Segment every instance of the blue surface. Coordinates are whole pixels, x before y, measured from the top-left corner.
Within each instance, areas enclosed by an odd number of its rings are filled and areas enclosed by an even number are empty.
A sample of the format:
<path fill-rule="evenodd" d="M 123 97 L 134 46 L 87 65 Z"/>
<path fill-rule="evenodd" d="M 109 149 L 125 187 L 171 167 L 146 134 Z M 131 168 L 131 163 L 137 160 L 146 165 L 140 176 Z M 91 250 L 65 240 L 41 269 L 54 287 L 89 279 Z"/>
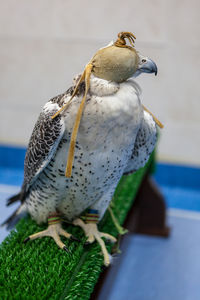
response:
<path fill-rule="evenodd" d="M 17 208 L 19 204 L 17 203 L 9 207 L 6 207 L 6 200 L 11 196 L 19 192 L 21 186 L 23 181 L 23 170 L 25 154 L 26 149 L 21 147 L 16 147 L 1 145 L 0 148 L 0 199 L 1 203 L 0 218 L 0 224 L 8 217 L 12 214 L 13 211 Z M 9 232 L 4 228 L 0 228 L 0 242 L 2 242 Z"/>
<path fill-rule="evenodd" d="M 23 181 L 23 169 L 15 168 L 0 167 L 0 184 L 12 185 L 17 186 L 21 186 Z"/>
<path fill-rule="evenodd" d="M 136 300 L 200 300 L 200 247 L 200 219 L 196 220 L 184 218 L 170 217 L 169 222 L 173 229 L 170 238 L 166 239 L 162 238 L 149 237 L 140 235 L 129 235 L 125 237 L 122 248 L 122 253 L 119 260 L 115 262 L 109 274 L 109 278 L 104 286 L 100 296 L 97 300 L 123 300 L 127 299 Z"/>
<path fill-rule="evenodd" d="M 11 168 L 23 168 L 24 164 L 24 160 L 25 156 L 26 148 L 22 147 L 17 147 L 6 145 L 0 145 L 0 167 Z"/>
<path fill-rule="evenodd" d="M 192 166 L 184 166 L 169 164 L 162 163 L 158 163 L 156 167 L 156 171 L 155 178 L 159 185 L 167 185 L 171 187 L 180 187 L 200 190 L 200 168 L 199 168 Z"/>
<path fill-rule="evenodd" d="M 164 185 L 160 185 L 160 189 L 162 193 L 165 197 L 165 200 L 169 208 L 174 208 L 188 210 L 195 211 L 199 211 L 200 213 L 200 188 L 199 190 L 195 189 L 179 187 L 168 186 Z"/>
<path fill-rule="evenodd" d="M 4 185 L 0 184 L 0 199 L 1 203 L 0 216 L 0 224 L 2 224 L 5 219 L 7 219 L 19 205 L 18 203 L 13 204 L 12 206 L 6 207 L 5 202 L 6 204 L 6 199 L 7 199 L 11 196 L 19 192 L 20 188 L 19 186 L 14 186 Z M 10 232 L 4 227 L 0 227 L 0 243 L 3 241 L 8 234 Z"/>

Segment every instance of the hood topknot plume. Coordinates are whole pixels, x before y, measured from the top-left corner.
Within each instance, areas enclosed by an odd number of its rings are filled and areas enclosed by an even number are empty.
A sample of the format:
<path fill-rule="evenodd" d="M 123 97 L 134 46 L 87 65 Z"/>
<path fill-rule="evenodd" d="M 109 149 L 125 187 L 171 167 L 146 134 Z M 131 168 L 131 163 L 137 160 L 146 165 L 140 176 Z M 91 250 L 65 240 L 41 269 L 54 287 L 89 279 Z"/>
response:
<path fill-rule="evenodd" d="M 97 52 L 86 66 L 78 82 L 75 87 L 72 95 L 69 101 L 58 111 L 52 116 L 52 120 L 61 113 L 65 109 L 69 106 L 72 100 L 77 93 L 79 87 L 82 82 L 85 82 L 85 92 L 78 110 L 71 137 L 69 149 L 66 169 L 65 174 L 66 177 L 71 177 L 74 155 L 76 139 L 85 103 L 87 95 L 90 85 L 90 78 L 92 73 L 97 77 L 110 81 L 113 81 L 119 83 L 126 81 L 129 78 L 133 76 L 137 69 L 139 60 L 139 57 L 134 47 L 134 43 L 136 38 L 133 33 L 129 32 L 120 32 L 118 35 L 118 39 L 112 44 L 98 50 Z M 164 126 L 143 106 L 153 117 L 156 123 L 162 128 Z M 125 44 L 127 38 L 130 44 L 130 45 Z"/>

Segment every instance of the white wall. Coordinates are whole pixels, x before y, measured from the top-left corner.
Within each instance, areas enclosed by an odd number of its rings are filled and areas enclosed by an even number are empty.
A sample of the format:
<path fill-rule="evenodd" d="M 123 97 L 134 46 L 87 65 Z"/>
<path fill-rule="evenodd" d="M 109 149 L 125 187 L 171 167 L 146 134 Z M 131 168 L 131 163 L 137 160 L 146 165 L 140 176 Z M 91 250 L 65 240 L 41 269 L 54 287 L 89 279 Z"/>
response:
<path fill-rule="evenodd" d="M 1 110 L 0 125 L 0 143 L 27 145 L 34 124 L 41 108 L 48 99 L 66 90 L 70 85 L 73 77 L 77 72 L 81 72 L 88 61 L 98 48 L 102 47 L 112 39 L 116 39 L 117 33 L 124 30 L 131 31 L 137 36 L 136 47 L 142 54 L 150 57 L 157 63 L 159 71 L 158 76 L 144 74 L 137 80 L 143 89 L 142 102 L 165 124 L 158 151 L 158 156 L 160 160 L 200 165 L 200 136 L 199 132 L 200 120 L 199 116 L 200 106 L 199 96 L 200 92 L 200 61 L 199 57 L 200 49 L 200 33 L 199 18 L 200 2 L 196 0 L 129 0 L 125 1 L 113 0 L 90 1 L 54 0 L 5 0 L 0 0 L 0 106 Z"/>

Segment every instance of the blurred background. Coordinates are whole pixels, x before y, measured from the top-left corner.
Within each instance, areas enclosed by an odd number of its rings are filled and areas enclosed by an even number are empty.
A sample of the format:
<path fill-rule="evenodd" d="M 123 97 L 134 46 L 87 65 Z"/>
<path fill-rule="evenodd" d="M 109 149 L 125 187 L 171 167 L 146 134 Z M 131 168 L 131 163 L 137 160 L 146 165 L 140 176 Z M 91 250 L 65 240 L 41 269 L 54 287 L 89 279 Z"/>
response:
<path fill-rule="evenodd" d="M 71 84 L 74 76 L 83 71 L 85 65 L 99 48 L 116 39 L 118 31 L 132 31 L 137 37 L 135 47 L 140 53 L 153 59 L 158 67 L 158 76 L 144 74 L 136 79 L 143 90 L 141 100 L 158 118 L 165 126 L 161 132 L 157 153 L 158 168 L 155 178 L 165 196 L 168 206 L 169 224 L 173 228 L 170 240 L 129 235 L 122 249 L 125 254 L 121 256 L 122 262 L 118 263 L 103 291 L 100 299 L 169 300 L 167 299 L 200 300 L 200 263 L 198 259 L 200 248 L 200 135 L 200 120 L 199 116 L 200 106 L 200 61 L 199 57 L 200 49 L 200 2 L 196 0 L 137 0 L 113 1 L 103 0 L 99 1 L 45 0 L 41 1 L 35 0 L 0 0 L 0 133 L 0 193 L 3 203 L 8 196 L 19 190 L 23 177 L 23 153 L 19 150 L 26 148 L 34 125 L 42 107 L 49 99 L 67 90 Z M 14 208 L 4 208 L 2 203 L 1 218 L 4 219 Z M 13 156 L 10 146 L 18 149 Z M 125 273 L 133 279 L 128 281 Z"/>
<path fill-rule="evenodd" d="M 1 1 L 0 18 L 0 99 L 1 103 L 0 138 L 1 143 L 26 146 L 35 122 L 42 107 L 48 99 L 66 90 L 71 84 L 73 78 L 77 73 L 82 72 L 85 65 L 97 50 L 113 39 L 115 40 L 118 32 L 123 31 L 131 31 L 137 36 L 136 49 L 156 62 L 158 67 L 158 76 L 143 75 L 137 79 L 143 90 L 142 101 L 165 125 L 158 150 L 158 160 L 195 165 L 200 165 L 200 136 L 199 132 L 200 122 L 199 114 L 200 108 L 199 96 L 200 92 L 200 61 L 199 57 L 200 47 L 199 35 L 200 37 L 199 15 L 200 5 L 198 0 L 185 1 L 159 0 L 94 1 L 46 0 L 41 1 L 11 0 Z"/>

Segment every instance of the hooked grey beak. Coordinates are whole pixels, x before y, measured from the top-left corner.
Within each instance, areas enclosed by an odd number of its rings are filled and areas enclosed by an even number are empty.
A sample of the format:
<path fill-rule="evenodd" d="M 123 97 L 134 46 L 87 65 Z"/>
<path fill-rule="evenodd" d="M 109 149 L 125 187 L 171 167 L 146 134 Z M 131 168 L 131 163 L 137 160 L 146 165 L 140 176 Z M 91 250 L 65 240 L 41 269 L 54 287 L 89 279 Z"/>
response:
<path fill-rule="evenodd" d="M 140 71 L 147 73 L 155 73 L 156 76 L 157 74 L 157 67 L 154 61 L 150 59 L 146 59 L 146 61 L 142 66 L 140 69 Z"/>

